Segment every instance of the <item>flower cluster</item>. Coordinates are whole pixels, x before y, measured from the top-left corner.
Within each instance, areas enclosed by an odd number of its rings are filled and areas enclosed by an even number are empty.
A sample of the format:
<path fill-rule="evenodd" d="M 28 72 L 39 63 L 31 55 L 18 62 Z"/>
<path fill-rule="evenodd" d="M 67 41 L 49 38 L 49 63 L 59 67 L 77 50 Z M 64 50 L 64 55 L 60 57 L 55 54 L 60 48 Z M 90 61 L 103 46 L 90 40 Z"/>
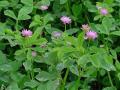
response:
<path fill-rule="evenodd" d="M 91 30 L 89 29 L 91 29 L 89 25 L 88 24 L 84 24 L 84 26 L 83 24 L 81 29 L 85 32 L 86 37 L 85 35 L 85 39 L 93 40 L 97 38 L 98 36 L 96 32 Z"/>
<path fill-rule="evenodd" d="M 100 14 L 103 15 L 107 15 L 108 14 L 108 10 L 107 9 L 100 6 L 96 5 L 97 10 L 98 9 Z"/>
<path fill-rule="evenodd" d="M 61 32 L 55 31 L 53 33 L 52 31 L 52 35 L 54 38 L 58 38 L 63 34 Z"/>
<path fill-rule="evenodd" d="M 86 32 L 88 32 L 90 29 L 91 28 L 87 25 L 89 24 L 83 24 L 81 29 Z"/>
<path fill-rule="evenodd" d="M 43 5 L 39 7 L 41 8 L 40 9 L 43 11 L 47 10 L 48 8 L 48 6 Z"/>
<path fill-rule="evenodd" d="M 64 16 L 63 15 L 60 19 L 63 23 L 64 24 L 70 24 L 72 22 L 70 17 Z"/>
<path fill-rule="evenodd" d="M 101 8 L 100 10 L 100 14 L 103 15 L 107 15 L 108 14 L 108 10 L 105 8 Z"/>
<path fill-rule="evenodd" d="M 32 31 L 31 30 L 23 29 L 21 33 L 23 35 L 21 36 L 28 37 L 32 36 Z"/>
<path fill-rule="evenodd" d="M 94 31 L 89 31 L 87 32 L 86 33 L 86 39 L 93 40 L 97 38 L 97 33 Z"/>
<path fill-rule="evenodd" d="M 97 3 L 96 7 L 101 15 L 105 16 L 106 15 L 109 13 L 107 8 L 104 7 L 98 4 Z"/>

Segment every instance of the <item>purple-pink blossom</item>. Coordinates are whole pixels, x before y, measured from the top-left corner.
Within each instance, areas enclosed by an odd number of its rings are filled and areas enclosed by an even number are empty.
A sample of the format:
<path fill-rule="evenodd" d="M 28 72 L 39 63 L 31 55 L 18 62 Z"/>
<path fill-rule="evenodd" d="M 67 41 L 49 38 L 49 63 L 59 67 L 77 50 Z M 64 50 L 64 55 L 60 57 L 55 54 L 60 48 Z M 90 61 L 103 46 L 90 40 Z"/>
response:
<path fill-rule="evenodd" d="M 86 39 L 93 40 L 97 38 L 98 36 L 96 32 L 94 31 L 90 31 L 86 32 Z"/>
<path fill-rule="evenodd" d="M 81 29 L 86 32 L 88 32 L 90 29 L 89 25 L 87 24 L 83 24 Z"/>
<path fill-rule="evenodd" d="M 100 13 L 103 15 L 107 15 L 108 14 L 108 10 L 104 8 L 102 8 L 101 10 L 100 8 Z"/>
<path fill-rule="evenodd" d="M 58 38 L 63 34 L 60 32 L 54 31 L 53 33 L 52 31 L 52 36 L 56 38 Z"/>
<path fill-rule="evenodd" d="M 62 16 L 60 19 L 63 23 L 64 24 L 70 24 L 71 22 L 71 18 L 66 16 Z"/>
<path fill-rule="evenodd" d="M 28 37 L 32 36 L 32 31 L 31 30 L 23 29 L 21 33 L 22 35 L 23 36 Z"/>
<path fill-rule="evenodd" d="M 43 5 L 39 7 L 41 8 L 40 9 L 43 11 L 48 9 L 48 6 L 44 5 Z"/>

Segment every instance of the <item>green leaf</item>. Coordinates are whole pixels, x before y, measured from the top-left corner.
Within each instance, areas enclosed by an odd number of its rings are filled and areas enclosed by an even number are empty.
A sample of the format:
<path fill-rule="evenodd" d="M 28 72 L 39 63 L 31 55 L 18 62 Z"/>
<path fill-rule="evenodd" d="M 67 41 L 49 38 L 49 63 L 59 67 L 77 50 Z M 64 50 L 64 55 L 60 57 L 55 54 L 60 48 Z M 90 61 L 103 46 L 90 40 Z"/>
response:
<path fill-rule="evenodd" d="M 58 76 L 56 72 L 53 72 L 49 73 L 45 71 L 41 71 L 35 78 L 40 81 L 42 82 L 43 81 L 53 80 L 57 78 Z M 54 76 L 54 77 L 53 78 L 53 76 Z"/>
<path fill-rule="evenodd" d="M 43 29 L 43 27 L 39 27 L 35 30 L 34 34 L 33 34 L 31 39 L 34 41 L 39 37 Z"/>
<path fill-rule="evenodd" d="M 103 25 L 105 26 L 98 24 L 95 26 L 97 30 L 98 31 L 102 34 L 107 34 L 108 35 L 110 31 L 107 27 L 108 26 Z"/>
<path fill-rule="evenodd" d="M 49 6 L 50 4 L 50 0 L 42 0 L 41 3 L 42 5 L 46 5 Z"/>
<path fill-rule="evenodd" d="M 47 89 L 46 84 L 47 83 L 40 83 L 37 89 L 38 90 L 47 90 L 46 87 Z"/>
<path fill-rule="evenodd" d="M 5 50 L 6 44 L 4 42 L 0 42 L 0 50 Z"/>
<path fill-rule="evenodd" d="M 77 63 L 79 63 L 77 64 L 83 67 L 85 67 L 89 61 L 90 60 L 90 56 L 91 55 L 87 54 L 82 56 L 78 59 Z"/>
<path fill-rule="evenodd" d="M 22 81 L 24 77 L 24 75 L 18 72 L 14 72 L 10 73 L 10 75 L 11 79 L 18 83 Z"/>
<path fill-rule="evenodd" d="M 46 42 L 48 41 L 44 38 L 39 38 L 41 39 L 37 39 L 34 43 L 31 43 L 35 45 L 40 45 L 48 43 Z"/>
<path fill-rule="evenodd" d="M 22 3 L 29 6 L 33 6 L 33 0 L 21 0 Z"/>
<path fill-rule="evenodd" d="M 47 89 L 45 90 L 57 90 L 58 87 L 60 83 L 59 80 L 55 80 L 53 81 L 48 81 L 47 84 Z"/>
<path fill-rule="evenodd" d="M 64 47 L 58 48 L 58 52 L 57 55 L 59 59 L 62 59 L 63 58 L 65 54 L 75 52 L 77 51 L 77 49 L 72 47 L 68 47 L 62 46 Z"/>
<path fill-rule="evenodd" d="M 102 89 L 103 90 L 117 90 L 116 87 L 104 87 L 106 88 Z"/>
<path fill-rule="evenodd" d="M 66 66 L 62 63 L 60 63 L 56 65 L 56 69 L 59 71 L 62 71 L 65 67 Z"/>
<path fill-rule="evenodd" d="M 67 85 L 67 87 L 68 89 L 66 90 L 78 90 L 80 82 L 79 78 L 78 80 L 72 82 Z"/>
<path fill-rule="evenodd" d="M 72 45 L 77 46 L 78 40 L 77 42 L 77 38 L 72 36 L 73 37 L 69 36 L 64 38 L 66 43 L 69 45 L 69 44 Z"/>
<path fill-rule="evenodd" d="M 93 65 L 94 66 L 98 68 L 100 67 L 100 60 L 98 56 L 98 54 L 95 54 L 91 56 L 91 59 L 90 59 Z"/>
<path fill-rule="evenodd" d="M 43 19 L 44 23 L 45 26 L 48 22 L 49 22 L 54 20 L 51 14 L 46 14 Z"/>
<path fill-rule="evenodd" d="M 106 31 L 110 32 L 111 27 L 112 29 L 113 23 L 112 25 L 113 21 L 111 18 L 105 17 L 104 17 L 102 21 L 102 25 Z"/>
<path fill-rule="evenodd" d="M 82 5 L 80 4 L 76 5 L 78 4 L 74 4 L 72 7 L 72 11 L 75 17 L 77 17 L 81 14 L 82 10 Z"/>
<path fill-rule="evenodd" d="M 66 30 L 66 33 L 69 35 L 71 35 L 76 33 L 80 30 L 77 28 L 71 28 L 73 29 Z"/>
<path fill-rule="evenodd" d="M 58 16 L 60 11 L 61 11 L 61 7 L 60 2 L 59 0 L 54 0 L 53 7 L 52 8 L 53 12 L 57 14 Z"/>
<path fill-rule="evenodd" d="M 87 0 L 85 0 L 84 3 L 84 4 L 88 9 L 88 11 L 92 12 L 96 12 L 97 10 L 98 9 L 94 6 L 96 5 L 93 5 L 91 1 Z"/>
<path fill-rule="evenodd" d="M 110 5 L 114 3 L 114 0 L 104 0 L 105 3 L 110 4 Z"/>
<path fill-rule="evenodd" d="M 40 46 L 38 47 L 32 48 L 33 51 L 40 52 L 45 52 L 46 49 L 45 48 L 41 48 Z"/>
<path fill-rule="evenodd" d="M 34 7 L 32 7 L 25 6 L 21 8 L 18 14 L 18 20 L 26 20 L 31 18 L 31 16 L 27 14 L 30 14 L 32 12 L 33 8 Z"/>
<path fill-rule="evenodd" d="M 118 73 L 117 76 L 119 79 L 120 81 L 120 73 Z"/>
<path fill-rule="evenodd" d="M 107 71 L 116 71 L 116 68 L 114 67 L 114 65 L 113 65 L 113 59 L 112 56 L 105 54 L 103 57 L 105 61 L 105 63 L 101 63 L 101 67 L 102 65 L 102 64 L 104 69 L 106 69 Z M 106 64 L 106 65 L 105 64 Z M 104 65 L 105 65 L 105 66 Z"/>
<path fill-rule="evenodd" d="M 7 59 L 5 54 L 2 53 L 2 51 L 0 51 L 0 65 L 5 63 Z"/>
<path fill-rule="evenodd" d="M 31 61 L 32 57 L 32 53 L 31 49 L 28 49 L 27 56 L 27 60 Z"/>
<path fill-rule="evenodd" d="M 10 83 L 11 81 L 11 77 L 10 79 L 9 74 L 2 71 L 1 70 L 0 76 L 0 80 L 1 82 Z M 1 89 L 0 88 L 0 90 L 1 90 Z M 4 90 L 4 89 L 3 88 L 3 90 Z"/>
<path fill-rule="evenodd" d="M 22 50 L 17 50 L 15 53 L 15 55 L 20 55 L 24 53 L 25 53 L 26 50 L 24 49 L 20 49 Z"/>
<path fill-rule="evenodd" d="M 0 7 L 5 7 L 9 6 L 9 2 L 7 1 L 0 1 Z"/>
<path fill-rule="evenodd" d="M 68 0 L 60 0 L 60 4 L 65 4 L 67 1 Z"/>
<path fill-rule="evenodd" d="M 120 0 L 114 0 L 117 1 L 119 4 L 120 2 Z"/>
<path fill-rule="evenodd" d="M 115 65 L 118 70 L 120 70 L 120 62 L 117 60 L 116 59 Z"/>
<path fill-rule="evenodd" d="M 10 17 L 16 20 L 17 18 L 13 11 L 11 10 L 5 10 L 4 13 L 5 15 Z"/>
<path fill-rule="evenodd" d="M 17 84 L 17 83 L 14 82 L 8 86 L 6 90 L 20 90 L 20 89 Z"/>
<path fill-rule="evenodd" d="M 96 21 L 98 20 L 103 16 L 100 15 L 98 15 L 94 17 L 95 22 Z"/>
<path fill-rule="evenodd" d="M 116 69 L 113 64 L 112 56 L 108 55 L 106 54 L 108 53 L 103 53 L 103 51 L 101 52 L 100 52 L 96 54 L 91 55 L 91 59 L 90 60 L 94 67 L 95 66 L 97 68 L 102 68 L 108 71 L 115 71 Z M 104 51 L 104 52 L 105 52 L 106 51 Z"/>
<path fill-rule="evenodd" d="M 81 32 L 78 36 L 78 46 L 81 47 L 82 47 L 84 40 L 84 32 Z"/>
<path fill-rule="evenodd" d="M 10 0 L 10 7 L 14 8 L 15 6 L 17 8 L 21 6 L 18 4 L 20 0 Z"/>
<path fill-rule="evenodd" d="M 29 24 L 29 28 L 31 28 L 40 24 L 36 23 L 38 22 L 32 21 L 30 25 Z"/>
<path fill-rule="evenodd" d="M 113 35 L 120 36 L 120 31 L 114 31 L 109 34 Z"/>
<path fill-rule="evenodd" d="M 77 66 L 73 65 L 71 66 L 70 67 L 70 71 L 74 74 L 78 76 L 79 76 L 79 72 Z"/>
<path fill-rule="evenodd" d="M 46 26 L 48 27 L 45 27 L 46 31 L 50 34 L 52 34 L 52 32 L 56 31 L 61 32 L 61 30 L 57 28 L 51 27 L 51 25 L 47 24 Z"/>
<path fill-rule="evenodd" d="M 27 87 L 34 88 L 39 85 L 39 84 L 40 83 L 35 80 L 31 80 L 30 82 L 26 82 L 23 84 Z"/>
<path fill-rule="evenodd" d="M 40 83 L 40 84 L 37 89 L 38 90 L 60 90 L 58 88 L 60 83 L 59 80 L 55 80 L 53 81 L 49 81 L 45 83 Z"/>
<path fill-rule="evenodd" d="M 116 51 L 111 49 L 110 51 L 112 56 L 113 56 L 113 58 L 117 60 L 117 55 Z"/>
<path fill-rule="evenodd" d="M 15 61 L 11 61 L 11 62 L 4 64 L 0 65 L 0 70 L 5 72 L 9 72 L 18 70 L 21 65 L 21 62 Z"/>
<path fill-rule="evenodd" d="M 0 21 L 0 35 L 5 35 L 4 31 L 10 28 L 7 27 L 9 26 L 5 24 L 7 23 L 1 23 Z M 0 41 L 2 39 L 0 36 Z"/>
<path fill-rule="evenodd" d="M 39 16 L 41 15 L 35 15 L 33 20 L 29 26 L 29 28 L 37 26 L 41 26 L 43 23 L 41 19 L 42 17 Z"/>
<path fill-rule="evenodd" d="M 58 63 L 58 61 L 57 52 L 55 51 L 51 51 L 53 52 L 46 53 L 45 56 L 45 63 L 49 65 L 53 65 Z"/>
<path fill-rule="evenodd" d="M 26 72 L 27 71 L 32 69 L 32 65 L 31 61 L 28 60 L 23 63 L 23 64 L 25 68 Z"/>

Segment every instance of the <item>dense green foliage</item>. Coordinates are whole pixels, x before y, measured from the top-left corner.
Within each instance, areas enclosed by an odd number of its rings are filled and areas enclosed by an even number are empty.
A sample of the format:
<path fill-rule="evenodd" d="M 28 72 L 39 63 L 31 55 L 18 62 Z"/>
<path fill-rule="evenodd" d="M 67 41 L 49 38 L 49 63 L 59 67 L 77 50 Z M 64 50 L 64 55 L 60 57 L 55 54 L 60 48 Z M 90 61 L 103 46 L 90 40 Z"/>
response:
<path fill-rule="evenodd" d="M 119 43 L 120 35 L 120 0 L 0 0 L 0 90 L 120 90 L 120 41 Z M 84 24 L 85 24 L 90 31 L 85 31 Z M 63 16 L 67 16 L 67 20 L 65 23 L 66 17 L 62 19 Z"/>

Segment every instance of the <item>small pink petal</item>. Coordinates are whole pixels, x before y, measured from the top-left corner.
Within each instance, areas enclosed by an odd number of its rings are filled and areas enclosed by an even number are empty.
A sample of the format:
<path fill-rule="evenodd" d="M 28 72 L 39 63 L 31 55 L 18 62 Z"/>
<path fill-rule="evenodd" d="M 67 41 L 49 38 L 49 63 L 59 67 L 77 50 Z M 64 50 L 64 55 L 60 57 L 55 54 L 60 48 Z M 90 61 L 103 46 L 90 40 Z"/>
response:
<path fill-rule="evenodd" d="M 70 24 L 71 22 L 71 18 L 66 16 L 62 16 L 60 19 L 63 23 L 64 24 Z"/>

